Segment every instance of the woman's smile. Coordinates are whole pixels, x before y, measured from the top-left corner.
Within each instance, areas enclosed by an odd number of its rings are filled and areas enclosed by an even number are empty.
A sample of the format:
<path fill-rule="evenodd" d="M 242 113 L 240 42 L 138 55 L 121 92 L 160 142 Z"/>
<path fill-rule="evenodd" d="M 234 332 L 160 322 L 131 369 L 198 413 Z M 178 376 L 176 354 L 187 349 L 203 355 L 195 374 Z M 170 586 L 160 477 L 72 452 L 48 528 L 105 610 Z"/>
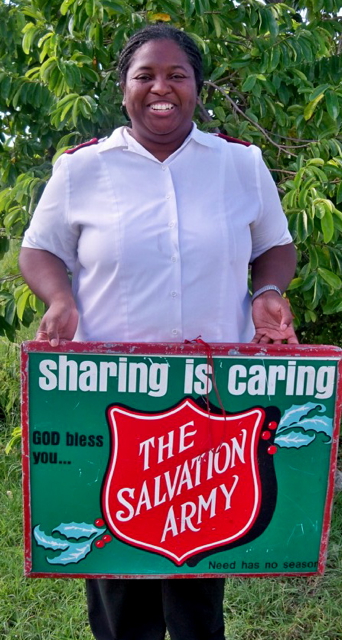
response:
<path fill-rule="evenodd" d="M 163 113 L 169 112 L 175 108 L 174 104 L 169 103 L 161 102 L 163 103 L 157 102 L 159 103 L 154 103 L 150 105 L 151 110 L 156 112 Z"/>

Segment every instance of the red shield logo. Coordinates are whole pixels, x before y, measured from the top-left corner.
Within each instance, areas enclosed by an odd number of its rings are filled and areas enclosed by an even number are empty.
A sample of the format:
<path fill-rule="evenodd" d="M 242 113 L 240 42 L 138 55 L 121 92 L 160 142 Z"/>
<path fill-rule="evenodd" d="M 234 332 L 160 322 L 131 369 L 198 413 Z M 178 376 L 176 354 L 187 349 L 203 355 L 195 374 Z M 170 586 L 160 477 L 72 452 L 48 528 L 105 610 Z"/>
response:
<path fill-rule="evenodd" d="M 180 565 L 196 554 L 204 555 L 219 547 L 236 544 L 250 533 L 259 515 L 262 501 L 262 486 L 258 462 L 258 448 L 265 419 L 265 410 L 257 408 L 236 414 L 218 415 L 201 409 L 190 397 L 167 411 L 151 414 L 138 412 L 116 405 L 109 407 L 107 415 L 112 437 L 111 456 L 104 483 L 102 497 L 103 512 L 108 526 L 115 536 L 126 543 L 170 558 L 176 565 Z"/>

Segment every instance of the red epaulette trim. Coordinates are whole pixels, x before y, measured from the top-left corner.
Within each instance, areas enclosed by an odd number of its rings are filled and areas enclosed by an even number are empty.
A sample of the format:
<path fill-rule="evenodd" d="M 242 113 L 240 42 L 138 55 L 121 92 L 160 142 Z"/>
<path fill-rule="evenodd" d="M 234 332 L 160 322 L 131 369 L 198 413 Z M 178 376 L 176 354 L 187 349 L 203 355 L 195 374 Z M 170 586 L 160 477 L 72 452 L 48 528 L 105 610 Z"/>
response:
<path fill-rule="evenodd" d="M 80 149 L 86 147 L 96 144 L 98 144 L 99 140 L 96 138 L 94 138 L 86 142 L 80 144 L 73 148 L 67 150 L 64 152 L 68 154 L 72 154 L 74 153 Z"/>
<path fill-rule="evenodd" d="M 243 141 L 239 139 L 234 138 L 221 133 L 216 133 L 215 135 L 218 137 L 225 139 L 228 142 L 237 143 L 247 147 L 251 146 L 252 143 L 251 142 Z"/>

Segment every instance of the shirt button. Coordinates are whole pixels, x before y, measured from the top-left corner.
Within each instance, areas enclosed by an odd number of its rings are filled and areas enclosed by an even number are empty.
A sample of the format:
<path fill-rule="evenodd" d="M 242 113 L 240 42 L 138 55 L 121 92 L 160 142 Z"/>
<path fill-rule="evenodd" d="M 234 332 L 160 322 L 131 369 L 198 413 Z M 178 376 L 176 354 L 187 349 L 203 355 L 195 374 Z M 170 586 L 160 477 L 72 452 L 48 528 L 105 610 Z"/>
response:
<path fill-rule="evenodd" d="M 174 336 L 178 335 L 178 331 L 177 329 L 173 329 L 171 332 L 173 336 Z"/>
<path fill-rule="evenodd" d="M 174 221 L 170 221 L 168 224 L 169 227 L 172 228 L 175 226 L 175 222 Z"/>
<path fill-rule="evenodd" d="M 166 199 L 170 199 L 171 195 L 172 194 L 167 194 L 166 197 Z"/>
<path fill-rule="evenodd" d="M 177 260 L 177 257 L 176 256 L 172 256 L 171 259 L 171 260 L 174 264 Z"/>
<path fill-rule="evenodd" d="M 172 297 L 176 297 L 177 296 L 177 292 L 176 291 L 172 291 L 171 294 Z"/>
<path fill-rule="evenodd" d="M 164 165 L 162 165 L 162 171 L 166 171 L 167 167 Z"/>

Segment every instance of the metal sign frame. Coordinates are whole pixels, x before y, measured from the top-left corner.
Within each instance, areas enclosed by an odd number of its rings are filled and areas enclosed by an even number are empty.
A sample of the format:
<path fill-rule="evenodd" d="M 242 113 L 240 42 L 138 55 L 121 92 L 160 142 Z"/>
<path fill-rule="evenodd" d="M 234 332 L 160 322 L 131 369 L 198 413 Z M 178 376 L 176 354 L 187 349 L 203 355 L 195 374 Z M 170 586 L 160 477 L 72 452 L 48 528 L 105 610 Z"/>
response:
<path fill-rule="evenodd" d="M 23 468 L 25 575 L 31 577 L 163 577 L 311 575 L 324 572 L 334 491 L 342 397 L 342 350 L 334 346 L 188 343 L 184 344 L 64 343 L 54 349 L 44 342 L 23 342 L 21 366 L 22 386 Z"/>

